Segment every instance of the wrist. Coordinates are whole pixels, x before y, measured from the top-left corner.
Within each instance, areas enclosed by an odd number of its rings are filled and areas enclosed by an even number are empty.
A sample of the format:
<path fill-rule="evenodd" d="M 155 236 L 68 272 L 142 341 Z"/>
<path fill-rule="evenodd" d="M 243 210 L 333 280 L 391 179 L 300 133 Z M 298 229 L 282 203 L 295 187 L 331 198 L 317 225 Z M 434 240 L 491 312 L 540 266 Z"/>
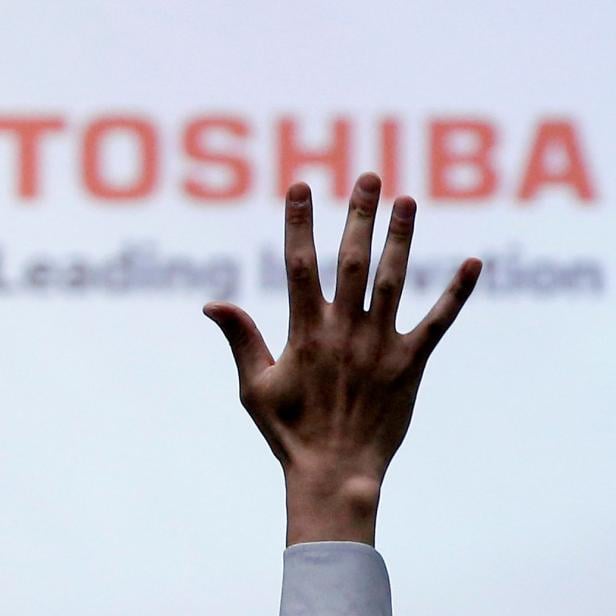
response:
<path fill-rule="evenodd" d="M 285 469 L 287 520 L 287 546 L 299 543 L 321 541 L 355 541 L 374 546 L 376 521 L 381 485 L 381 478 L 367 474 L 356 474 L 339 477 L 335 471 L 314 473 L 299 472 L 295 469 Z"/>

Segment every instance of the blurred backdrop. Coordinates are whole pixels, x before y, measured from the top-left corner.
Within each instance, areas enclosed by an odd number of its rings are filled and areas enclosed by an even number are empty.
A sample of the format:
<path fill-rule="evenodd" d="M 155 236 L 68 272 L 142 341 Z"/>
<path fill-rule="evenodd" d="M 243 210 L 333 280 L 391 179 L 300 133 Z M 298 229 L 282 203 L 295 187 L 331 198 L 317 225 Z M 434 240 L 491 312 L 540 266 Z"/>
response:
<path fill-rule="evenodd" d="M 616 7 L 612 1 L 323 2 L 4 2 L 0 27 L 0 611 L 3 616 L 277 614 L 284 544 L 284 491 L 279 466 L 238 401 L 235 368 L 225 341 L 200 308 L 212 298 L 234 301 L 252 313 L 276 356 L 286 340 L 287 304 L 282 255 L 284 189 L 292 180 L 307 180 L 314 190 L 316 239 L 324 285 L 331 298 L 337 248 L 352 180 L 362 171 L 375 170 L 383 175 L 384 193 L 375 234 L 374 257 L 379 255 L 394 194 L 411 193 L 419 206 L 411 264 L 398 322 L 400 332 L 411 328 L 440 294 L 453 269 L 465 256 L 478 255 L 486 262 L 479 289 L 430 361 L 409 435 L 390 469 L 382 496 L 377 545 L 389 565 L 396 614 L 607 615 L 616 611 L 616 541 L 614 333 L 616 104 Z"/>

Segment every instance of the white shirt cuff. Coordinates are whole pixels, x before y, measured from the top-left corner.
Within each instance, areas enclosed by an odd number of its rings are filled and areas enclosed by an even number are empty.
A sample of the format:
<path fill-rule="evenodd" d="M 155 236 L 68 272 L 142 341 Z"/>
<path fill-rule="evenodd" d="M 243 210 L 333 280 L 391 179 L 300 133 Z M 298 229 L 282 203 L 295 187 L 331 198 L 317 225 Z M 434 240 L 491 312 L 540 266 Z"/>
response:
<path fill-rule="evenodd" d="M 283 556 L 284 562 L 280 616 L 392 616 L 390 583 L 384 560 L 374 548 L 364 543 L 338 541 L 295 544 L 286 549 Z"/>

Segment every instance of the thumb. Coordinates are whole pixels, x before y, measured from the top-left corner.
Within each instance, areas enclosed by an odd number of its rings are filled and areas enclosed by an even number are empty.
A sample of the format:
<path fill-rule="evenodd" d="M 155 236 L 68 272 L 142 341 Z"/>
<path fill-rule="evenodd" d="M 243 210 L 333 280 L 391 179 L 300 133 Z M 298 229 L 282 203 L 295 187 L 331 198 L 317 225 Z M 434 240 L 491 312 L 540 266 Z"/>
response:
<path fill-rule="evenodd" d="M 255 323 L 247 313 L 235 305 L 225 302 L 210 302 L 204 306 L 203 313 L 218 325 L 229 342 L 238 370 L 240 381 L 250 380 L 266 368 L 275 363 Z"/>

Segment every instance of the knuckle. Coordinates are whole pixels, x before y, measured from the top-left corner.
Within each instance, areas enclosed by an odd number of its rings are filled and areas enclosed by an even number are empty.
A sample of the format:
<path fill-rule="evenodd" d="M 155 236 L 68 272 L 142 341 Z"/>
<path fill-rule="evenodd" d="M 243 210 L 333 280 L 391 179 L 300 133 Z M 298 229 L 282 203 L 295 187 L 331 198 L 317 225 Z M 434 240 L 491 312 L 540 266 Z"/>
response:
<path fill-rule="evenodd" d="M 257 405 L 258 399 L 258 394 L 254 386 L 243 384 L 240 387 L 240 401 L 245 408 L 253 408 Z"/>
<path fill-rule="evenodd" d="M 378 355 L 371 349 L 366 352 L 357 354 L 355 361 L 356 364 L 361 373 L 369 375 L 373 375 L 378 374 L 378 370 L 380 369 L 380 364 Z"/>
<path fill-rule="evenodd" d="M 322 348 L 321 342 L 318 338 L 311 336 L 307 337 L 304 337 L 294 340 L 293 345 L 299 361 L 302 363 L 309 363 L 314 362 Z"/>
<path fill-rule="evenodd" d="M 468 295 L 468 289 L 462 284 L 456 281 L 450 288 L 450 293 L 457 303 L 459 304 L 463 303 L 466 299 Z"/>
<path fill-rule="evenodd" d="M 389 385 L 398 381 L 404 373 L 404 365 L 400 362 L 393 362 L 384 362 L 380 364 L 377 378 L 380 383 Z"/>
<path fill-rule="evenodd" d="M 356 332 L 346 332 L 345 335 L 339 337 L 332 346 L 331 351 L 337 365 L 346 371 L 362 378 L 370 378 L 378 367 L 380 351 L 378 345 L 373 345 L 369 339 Z"/>
<path fill-rule="evenodd" d="M 359 218 L 364 219 L 370 219 L 374 216 L 376 200 L 373 196 L 360 192 L 353 195 L 352 209 Z"/>
<path fill-rule="evenodd" d="M 358 252 L 346 252 L 341 255 L 340 263 L 342 273 L 349 275 L 356 275 L 364 272 L 369 267 L 368 259 L 363 255 Z"/>
<path fill-rule="evenodd" d="M 247 347 L 250 343 L 251 337 L 246 329 L 236 327 L 229 332 L 229 342 L 231 347 L 239 349 Z"/>
<path fill-rule="evenodd" d="M 299 280 L 304 280 L 309 278 L 315 266 L 315 260 L 313 256 L 306 254 L 298 253 L 289 256 L 287 260 L 287 270 L 289 279 L 296 281 Z"/>
<path fill-rule="evenodd" d="M 378 278 L 375 282 L 375 291 L 380 295 L 388 298 L 394 295 L 401 286 L 400 280 L 391 276 L 384 276 Z"/>
<path fill-rule="evenodd" d="M 330 342 L 329 349 L 331 357 L 332 357 L 337 365 L 348 366 L 356 362 L 358 355 L 349 334 L 346 333 L 342 335 L 339 335 Z"/>
<path fill-rule="evenodd" d="M 392 231 L 391 230 L 389 234 L 389 241 L 399 246 L 406 246 L 409 242 L 410 234 L 407 232 Z"/>
<path fill-rule="evenodd" d="M 295 226 L 296 225 L 303 225 L 307 223 L 309 219 L 309 212 L 308 208 L 304 207 L 288 207 L 286 213 L 286 220 L 287 224 Z"/>
<path fill-rule="evenodd" d="M 410 230 L 407 224 L 395 219 L 390 222 L 387 240 L 392 242 L 406 244 L 409 240 L 410 234 Z"/>

